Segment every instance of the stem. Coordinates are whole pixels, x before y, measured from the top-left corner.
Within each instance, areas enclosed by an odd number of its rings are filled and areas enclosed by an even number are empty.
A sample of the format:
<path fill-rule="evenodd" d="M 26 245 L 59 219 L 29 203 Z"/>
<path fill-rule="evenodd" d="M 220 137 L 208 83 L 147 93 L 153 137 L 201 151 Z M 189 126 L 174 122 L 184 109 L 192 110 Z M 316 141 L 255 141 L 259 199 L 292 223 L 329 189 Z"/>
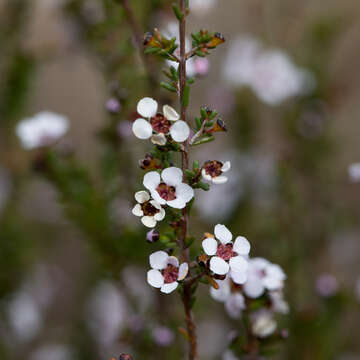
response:
<path fill-rule="evenodd" d="M 156 85 L 158 83 L 154 77 L 154 73 L 152 68 L 143 50 L 143 32 L 137 22 L 132 9 L 129 3 L 129 0 L 117 0 L 122 5 L 126 15 L 126 17 L 131 29 L 137 46 L 139 51 L 142 62 L 146 71 L 150 86 Z"/>
<path fill-rule="evenodd" d="M 186 0 L 179 0 L 180 10 L 183 15 L 181 20 L 179 20 L 180 47 L 179 70 L 179 94 L 181 119 L 187 123 L 186 114 L 186 107 L 183 101 L 184 91 L 186 84 L 186 53 L 185 49 L 186 33 Z M 196 326 L 191 308 L 192 290 L 192 282 L 188 283 L 185 283 L 183 288 L 182 301 L 184 306 L 185 318 L 189 340 L 189 360 L 195 360 L 197 357 L 197 345 Z M 179 232 L 179 237 L 178 242 L 180 246 L 182 259 L 185 262 L 190 263 L 189 251 L 186 247 L 185 241 L 188 229 L 188 207 L 186 206 L 182 212 L 183 216 L 182 231 Z M 185 171 L 189 166 L 188 150 L 189 146 L 188 142 L 186 141 L 183 148 L 182 155 L 182 170 L 185 178 Z"/>

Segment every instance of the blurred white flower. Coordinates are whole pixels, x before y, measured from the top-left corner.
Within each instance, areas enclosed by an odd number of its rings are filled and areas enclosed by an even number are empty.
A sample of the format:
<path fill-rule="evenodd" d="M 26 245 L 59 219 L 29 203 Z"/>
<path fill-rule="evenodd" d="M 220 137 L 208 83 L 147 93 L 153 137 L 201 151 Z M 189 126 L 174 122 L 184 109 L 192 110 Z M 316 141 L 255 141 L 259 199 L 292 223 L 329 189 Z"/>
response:
<path fill-rule="evenodd" d="M 189 201 L 194 197 L 194 190 L 187 184 L 182 182 L 183 180 L 183 174 L 182 170 L 176 167 L 170 167 L 165 169 L 161 173 L 161 177 L 158 172 L 152 171 L 145 174 L 143 181 L 145 188 L 149 190 L 152 197 L 155 201 L 161 205 L 167 205 L 174 208 L 180 209 L 184 208 Z"/>
<path fill-rule="evenodd" d="M 230 161 L 227 161 L 223 164 L 222 162 L 214 160 L 215 161 L 206 161 L 203 166 L 202 169 L 202 176 L 205 180 L 213 182 L 215 184 L 222 184 L 227 182 L 228 178 L 222 174 L 226 172 L 227 172 L 231 169 L 231 165 Z"/>
<path fill-rule="evenodd" d="M 284 280 L 286 279 L 286 275 L 279 265 L 271 263 L 267 260 L 263 258 L 253 258 L 249 260 L 248 278 L 244 286 L 244 291 L 247 296 L 251 298 L 256 298 L 260 296 L 267 290 L 272 291 L 277 290 L 281 290 L 284 285 Z"/>
<path fill-rule="evenodd" d="M 285 301 L 283 292 L 281 291 L 270 291 L 269 294 L 270 299 L 271 303 L 271 310 L 278 313 L 283 314 L 288 314 L 290 311 L 289 304 Z"/>
<path fill-rule="evenodd" d="M 163 326 L 156 326 L 152 331 L 152 337 L 155 343 L 160 346 L 164 347 L 168 347 L 169 346 L 173 343 L 175 336 L 172 330 L 167 327 Z"/>
<path fill-rule="evenodd" d="M 190 11 L 196 15 L 198 16 L 202 16 L 208 14 L 211 10 L 215 8 L 217 4 L 217 0 L 191 0 L 189 3 Z"/>
<path fill-rule="evenodd" d="M 106 347 L 111 346 L 118 338 L 122 330 L 125 328 L 129 312 L 126 301 L 121 293 L 114 284 L 108 281 L 103 281 L 97 285 L 92 294 L 86 310 L 86 319 L 88 319 L 88 325 L 93 334 L 94 338 L 101 346 Z"/>
<path fill-rule="evenodd" d="M 235 86 L 249 86 L 255 93 L 260 100 L 270 105 L 278 105 L 287 99 L 307 92 L 314 87 L 314 79 L 312 75 L 309 71 L 296 67 L 286 53 L 280 50 L 266 50 L 259 41 L 251 37 L 239 37 L 232 42 L 223 67 L 223 74 L 226 81 Z"/>
<path fill-rule="evenodd" d="M 72 350 L 67 346 L 66 345 L 54 344 L 47 344 L 41 346 L 34 351 L 30 356 L 30 360 L 70 360 L 74 359 Z"/>
<path fill-rule="evenodd" d="M 64 116 L 50 112 L 40 112 L 33 117 L 22 120 L 16 127 L 16 133 L 25 149 L 32 149 L 45 146 L 49 146 L 53 144 L 66 133 L 69 127 L 68 119 Z"/>
<path fill-rule="evenodd" d="M 250 244 L 246 238 L 239 236 L 232 242 L 233 235 L 227 228 L 225 225 L 217 224 L 214 229 L 215 238 L 211 237 L 208 237 L 202 241 L 202 246 L 206 255 L 211 256 L 210 263 L 210 270 L 219 275 L 225 275 L 229 273 L 234 282 L 238 284 L 242 284 L 246 282 L 247 278 L 248 262 L 246 258 L 250 251 Z"/>
<path fill-rule="evenodd" d="M 150 139 L 155 144 L 163 146 L 167 143 L 166 135 L 170 134 L 173 140 L 177 142 L 183 142 L 187 140 L 190 134 L 190 129 L 186 122 L 180 119 L 179 115 L 173 108 L 168 105 L 163 105 L 163 114 L 157 112 L 158 108 L 158 104 L 153 98 L 145 97 L 138 102 L 137 111 L 143 118 L 139 118 L 132 124 L 132 130 L 135 136 L 140 139 Z"/>
<path fill-rule="evenodd" d="M 235 354 L 230 350 L 226 350 L 222 356 L 222 360 L 239 360 L 239 358 L 235 356 Z"/>
<path fill-rule="evenodd" d="M 274 321 L 273 313 L 269 311 L 262 309 L 251 315 L 251 322 L 252 330 L 253 334 L 260 338 L 264 338 L 269 336 L 273 334 L 277 328 L 277 324 L 275 320 Z"/>
<path fill-rule="evenodd" d="M 166 252 L 162 251 L 158 251 L 151 254 L 149 258 L 150 265 L 152 269 L 148 271 L 147 276 L 147 280 L 150 285 L 156 288 L 160 288 L 161 292 L 168 294 L 172 292 L 176 289 L 178 285 L 178 281 L 184 280 L 188 273 L 188 264 L 183 262 L 180 266 L 177 258 L 173 256 L 169 256 Z"/>
<path fill-rule="evenodd" d="M 216 280 L 219 286 L 219 290 L 212 287 L 210 289 L 210 293 L 212 297 L 216 300 L 225 303 L 225 308 L 229 316 L 233 318 L 240 318 L 243 310 L 245 309 L 245 299 L 240 291 L 236 291 L 232 292 L 231 289 L 231 280 L 228 275 L 224 280 Z"/>
<path fill-rule="evenodd" d="M 360 182 L 360 161 L 359 163 L 355 163 L 351 164 L 348 168 L 348 174 L 351 181 L 352 182 Z"/>
<path fill-rule="evenodd" d="M 8 308 L 8 317 L 10 325 L 13 331 L 15 336 L 21 341 L 29 341 L 33 339 L 40 331 L 42 327 L 43 323 L 43 316 L 39 305 L 31 295 L 24 291 L 22 291 L 17 294 L 16 293 L 14 297 L 10 302 Z"/>
<path fill-rule="evenodd" d="M 316 278 L 316 282 L 315 287 L 318 294 L 323 297 L 329 297 L 334 296 L 338 292 L 339 286 L 338 282 L 335 276 L 332 275 L 327 273 L 325 273 L 320 275 Z"/>
<path fill-rule="evenodd" d="M 165 216 L 165 211 L 159 203 L 154 200 L 151 200 L 149 193 L 146 191 L 140 191 L 135 193 L 135 198 L 138 203 L 133 207 L 132 213 L 136 216 L 141 217 L 141 222 L 147 227 L 152 228 L 156 226 L 157 222 L 163 220 Z"/>

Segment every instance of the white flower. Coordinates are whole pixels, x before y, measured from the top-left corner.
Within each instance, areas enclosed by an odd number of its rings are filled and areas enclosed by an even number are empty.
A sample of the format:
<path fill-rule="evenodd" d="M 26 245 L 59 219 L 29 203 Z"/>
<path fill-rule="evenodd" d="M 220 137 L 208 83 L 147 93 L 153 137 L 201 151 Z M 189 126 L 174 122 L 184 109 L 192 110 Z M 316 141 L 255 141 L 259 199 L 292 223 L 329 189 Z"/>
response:
<path fill-rule="evenodd" d="M 273 334 L 277 328 L 277 324 L 273 317 L 273 313 L 269 311 L 265 310 L 262 309 L 252 315 L 252 321 L 251 319 L 252 327 L 252 331 L 254 335 L 260 338 L 264 338 L 269 336 Z"/>
<path fill-rule="evenodd" d="M 202 169 L 202 176 L 205 180 L 213 182 L 215 184 L 222 184 L 227 182 L 228 178 L 222 174 L 229 171 L 231 167 L 231 165 L 230 161 L 227 161 L 223 164 L 222 162 L 214 160 L 215 161 L 206 161 L 203 166 Z"/>
<path fill-rule="evenodd" d="M 147 282 L 152 286 L 156 288 L 160 288 L 160 291 L 164 293 L 170 293 L 176 289 L 178 285 L 178 281 L 184 280 L 188 273 L 188 263 L 182 263 L 179 267 L 179 262 L 177 258 L 173 256 L 169 256 L 166 252 L 162 251 L 157 251 L 150 255 L 149 259 L 150 261 L 150 265 L 152 269 L 148 271 L 147 276 Z"/>
<path fill-rule="evenodd" d="M 153 199 L 161 205 L 165 205 L 166 204 L 174 208 L 181 209 L 185 207 L 187 202 L 188 202 L 194 197 L 194 190 L 189 185 L 182 182 L 183 176 L 182 170 L 176 167 L 170 167 L 162 170 L 161 176 L 157 171 L 148 172 L 144 177 L 143 184 L 150 192 Z"/>
<path fill-rule="evenodd" d="M 219 224 L 215 226 L 214 232 L 216 239 L 212 237 L 209 237 L 203 240 L 202 247 L 207 255 L 211 256 L 210 263 L 210 270 L 219 275 L 225 275 L 230 272 L 230 276 L 235 283 L 240 284 L 245 283 L 247 279 L 248 261 L 246 258 L 250 251 L 250 244 L 246 238 L 239 236 L 235 239 L 234 244 L 232 241 L 233 236 L 226 226 Z"/>
<path fill-rule="evenodd" d="M 41 112 L 30 118 L 26 118 L 19 123 L 16 128 L 16 133 L 25 149 L 32 149 L 40 147 L 52 145 L 54 143 L 67 132 L 69 126 L 68 119 L 64 116 L 50 112 Z"/>
<path fill-rule="evenodd" d="M 272 291 L 277 290 L 281 290 L 284 285 L 284 281 L 287 277 L 279 265 L 270 263 L 268 260 L 261 258 L 254 258 L 249 260 L 248 278 L 246 283 L 244 285 L 244 291 L 247 296 L 251 298 L 256 298 L 260 296 L 267 290 Z"/>
<path fill-rule="evenodd" d="M 167 141 L 166 136 L 170 134 L 173 140 L 177 142 L 183 142 L 187 140 L 190 134 L 190 129 L 186 122 L 180 119 L 179 115 L 173 108 L 168 105 L 163 105 L 163 114 L 157 112 L 158 110 L 158 104 L 153 98 L 145 97 L 138 102 L 137 107 L 137 112 L 145 118 L 138 118 L 133 124 L 132 129 L 135 136 L 140 139 L 151 139 L 154 144 L 161 145 L 165 145 Z"/>
<path fill-rule="evenodd" d="M 219 290 L 212 287 L 210 289 L 210 293 L 212 297 L 216 300 L 225 304 L 225 308 L 230 317 L 235 318 L 241 318 L 242 310 L 245 309 L 245 300 L 243 296 L 240 291 L 231 292 L 231 280 L 228 275 L 224 280 L 218 280 L 216 281 L 219 286 Z"/>
<path fill-rule="evenodd" d="M 226 350 L 222 356 L 222 360 L 239 360 L 239 358 L 235 356 L 234 352 L 231 350 Z"/>
<path fill-rule="evenodd" d="M 277 105 L 289 98 L 308 92 L 314 85 L 314 77 L 306 70 L 299 68 L 294 64 L 286 53 L 280 50 L 265 50 L 260 42 L 250 37 L 240 37 L 234 41 L 231 46 L 224 65 L 224 78 L 231 84 L 237 86 L 249 86 L 255 93 L 260 100 L 270 105 Z"/>
<path fill-rule="evenodd" d="M 210 11 L 217 5 L 217 0 L 192 0 L 190 2 L 189 1 L 190 11 L 195 13 L 195 14 L 200 16 L 203 15 L 207 14 Z"/>
<path fill-rule="evenodd" d="M 284 299 L 284 295 L 282 291 L 272 291 L 268 293 L 271 301 L 271 307 L 272 311 L 283 314 L 288 314 L 290 310 L 289 305 Z"/>
<path fill-rule="evenodd" d="M 132 210 L 133 215 L 141 217 L 142 224 L 150 228 L 155 227 L 157 222 L 163 220 L 165 216 L 165 211 L 162 207 L 158 202 L 154 200 L 150 200 L 150 194 L 146 191 L 140 191 L 135 193 L 135 198 L 138 203 L 134 207 Z"/>
<path fill-rule="evenodd" d="M 348 168 L 348 172 L 350 180 L 353 182 L 360 182 L 360 161 L 359 163 L 355 163 L 351 164 Z"/>

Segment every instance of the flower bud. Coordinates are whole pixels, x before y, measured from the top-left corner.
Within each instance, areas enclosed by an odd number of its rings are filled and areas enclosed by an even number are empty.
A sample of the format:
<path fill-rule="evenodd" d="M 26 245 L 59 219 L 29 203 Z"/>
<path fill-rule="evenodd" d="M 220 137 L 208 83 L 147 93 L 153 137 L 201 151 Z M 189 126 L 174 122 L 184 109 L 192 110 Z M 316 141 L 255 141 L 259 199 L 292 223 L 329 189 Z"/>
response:
<path fill-rule="evenodd" d="M 147 231 L 146 237 L 146 241 L 150 243 L 154 243 L 158 241 L 160 237 L 159 231 L 155 229 L 153 229 L 148 232 Z"/>

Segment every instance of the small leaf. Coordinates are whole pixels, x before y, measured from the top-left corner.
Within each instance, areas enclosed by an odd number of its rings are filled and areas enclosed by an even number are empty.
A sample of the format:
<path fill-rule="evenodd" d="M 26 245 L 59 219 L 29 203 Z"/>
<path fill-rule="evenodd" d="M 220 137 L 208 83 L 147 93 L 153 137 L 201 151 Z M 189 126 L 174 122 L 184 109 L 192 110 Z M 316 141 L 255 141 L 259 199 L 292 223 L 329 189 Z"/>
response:
<path fill-rule="evenodd" d="M 193 161 L 193 170 L 198 170 L 200 167 L 199 161 L 198 160 L 194 160 L 196 161 Z"/>
<path fill-rule="evenodd" d="M 184 16 L 181 12 L 178 6 L 176 5 L 178 4 L 173 3 L 172 6 L 172 8 L 177 19 L 180 21 L 182 20 Z"/>
<path fill-rule="evenodd" d="M 200 181 L 193 185 L 193 188 L 199 188 L 205 191 L 208 191 L 210 189 L 210 185 L 206 183 Z"/>
<path fill-rule="evenodd" d="M 195 119 L 196 130 L 199 130 L 201 127 L 202 123 L 200 118 L 196 117 L 195 117 L 194 121 Z"/>
<path fill-rule="evenodd" d="M 155 54 L 159 53 L 161 49 L 160 49 L 157 47 L 147 47 L 144 51 L 145 54 Z"/>
<path fill-rule="evenodd" d="M 204 136 L 199 139 L 192 144 L 194 146 L 199 145 L 213 141 L 215 139 L 214 136 L 210 135 L 205 135 L 207 136 Z"/>
<path fill-rule="evenodd" d="M 185 85 L 183 93 L 183 97 L 182 102 L 184 107 L 187 107 L 189 103 L 190 87 L 187 85 Z"/>
<path fill-rule="evenodd" d="M 173 85 L 166 82 L 162 82 L 161 81 L 160 86 L 167 90 L 171 92 L 175 92 L 176 94 L 177 90 Z"/>
<path fill-rule="evenodd" d="M 196 174 L 195 175 L 194 171 L 187 169 L 185 171 L 186 176 L 190 179 L 194 178 Z"/>

